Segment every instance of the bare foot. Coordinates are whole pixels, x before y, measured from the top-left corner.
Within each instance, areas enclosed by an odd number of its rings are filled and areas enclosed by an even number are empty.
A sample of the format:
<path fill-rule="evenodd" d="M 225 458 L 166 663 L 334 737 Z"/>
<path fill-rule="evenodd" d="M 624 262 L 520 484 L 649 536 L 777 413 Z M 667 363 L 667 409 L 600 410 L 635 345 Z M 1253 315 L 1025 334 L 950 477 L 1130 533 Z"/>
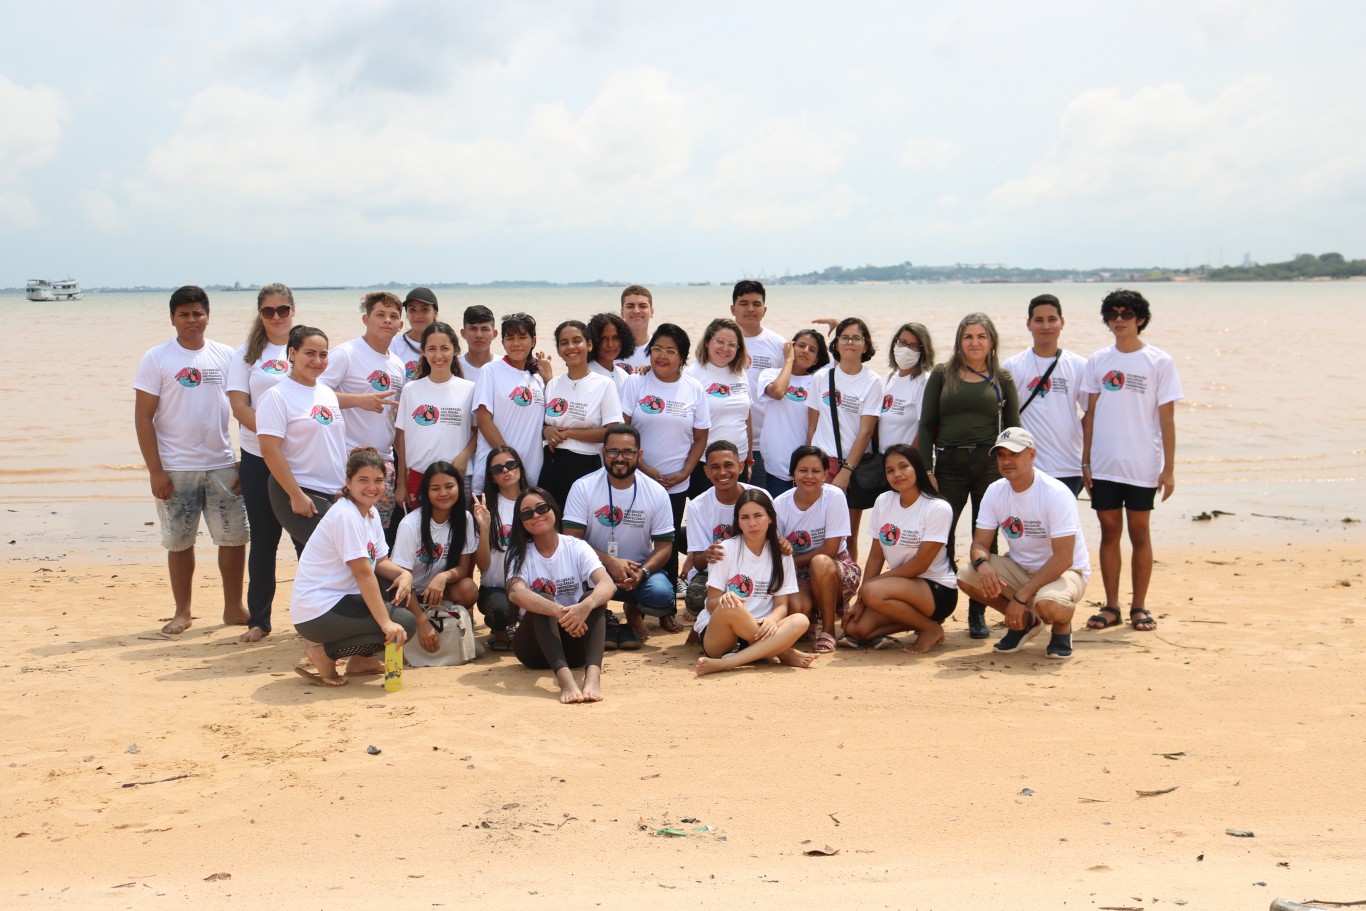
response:
<path fill-rule="evenodd" d="M 945 635 L 942 626 L 937 626 L 930 630 L 918 632 L 917 637 L 913 645 L 905 650 L 915 654 L 925 654 L 929 652 L 937 645 L 945 639 Z"/>
<path fill-rule="evenodd" d="M 382 661 L 372 656 L 355 656 L 347 660 L 345 673 L 349 677 L 355 677 L 381 675 L 385 673 L 385 667 Z"/>
<path fill-rule="evenodd" d="M 789 648 L 777 656 L 779 661 L 784 665 L 792 667 L 803 668 L 809 668 L 821 655 L 808 653 L 793 648 Z"/>
<path fill-rule="evenodd" d="M 175 635 L 180 634 L 192 626 L 192 617 L 186 613 L 186 615 L 176 614 L 173 618 L 164 625 L 161 630 L 162 634 Z"/>
<path fill-rule="evenodd" d="M 716 666 L 715 660 L 702 655 L 697 660 L 695 671 L 697 677 L 702 677 L 708 674 L 718 672 L 726 668 Z"/>
<path fill-rule="evenodd" d="M 257 642 L 269 635 L 269 632 L 258 627 L 251 627 L 238 638 L 238 643 L 250 643 Z"/>
<path fill-rule="evenodd" d="M 630 625 L 637 634 L 643 643 L 651 638 L 651 635 L 647 629 L 643 618 L 638 616 L 629 620 Z"/>
<path fill-rule="evenodd" d="M 337 687 L 345 685 L 349 682 L 342 676 L 334 674 L 329 676 L 318 674 L 300 666 L 296 666 L 293 671 L 314 685 L 319 686 Z"/>
<path fill-rule="evenodd" d="M 317 670 L 317 673 L 311 673 L 304 667 L 295 667 L 295 671 L 317 685 L 336 686 L 344 685 L 347 681 L 338 674 L 335 660 L 329 657 L 321 644 L 305 641 L 305 650 L 307 658 Z"/>
<path fill-rule="evenodd" d="M 223 621 L 224 625 L 248 625 L 249 619 L 249 614 L 245 606 L 239 604 L 232 607 L 225 606 L 223 614 Z"/>
<path fill-rule="evenodd" d="M 556 672 L 555 676 L 560 689 L 560 700 L 562 704 L 578 704 L 584 702 L 584 695 L 578 686 L 571 671 L 567 668 L 562 668 Z"/>
<path fill-rule="evenodd" d="M 601 691 L 601 667 L 591 666 L 586 669 L 582 692 L 583 702 L 600 702 L 603 698 Z"/>

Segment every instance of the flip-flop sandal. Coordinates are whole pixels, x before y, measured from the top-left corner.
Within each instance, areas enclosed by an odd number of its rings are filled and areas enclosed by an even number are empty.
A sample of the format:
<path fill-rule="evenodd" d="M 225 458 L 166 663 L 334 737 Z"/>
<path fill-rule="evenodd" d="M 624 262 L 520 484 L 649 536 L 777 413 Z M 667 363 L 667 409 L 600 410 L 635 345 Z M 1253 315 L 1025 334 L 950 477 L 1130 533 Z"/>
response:
<path fill-rule="evenodd" d="M 323 687 L 337 687 L 345 685 L 348 681 L 344 676 L 338 675 L 326 676 L 309 670 L 303 667 L 296 666 L 292 670 L 313 685 Z"/>
<path fill-rule="evenodd" d="M 1090 617 L 1087 622 L 1087 630 L 1101 630 L 1117 626 L 1122 623 L 1122 615 L 1118 608 L 1106 605 L 1098 612 Z"/>
<path fill-rule="evenodd" d="M 814 651 L 818 654 L 824 654 L 832 652 L 837 648 L 837 642 L 833 635 L 827 632 L 821 632 L 817 638 L 814 647 Z"/>
<path fill-rule="evenodd" d="M 1130 610 L 1130 624 L 1133 629 L 1137 631 L 1154 631 L 1157 625 L 1155 620 L 1149 611 L 1145 608 L 1138 608 Z"/>
<path fill-rule="evenodd" d="M 874 640 L 869 644 L 869 648 L 876 650 L 882 650 L 894 647 L 900 644 L 896 639 L 891 636 L 884 635 Z"/>
<path fill-rule="evenodd" d="M 836 643 L 838 648 L 853 649 L 855 650 L 867 648 L 867 643 L 861 641 L 853 638 L 846 634 L 840 636 Z"/>

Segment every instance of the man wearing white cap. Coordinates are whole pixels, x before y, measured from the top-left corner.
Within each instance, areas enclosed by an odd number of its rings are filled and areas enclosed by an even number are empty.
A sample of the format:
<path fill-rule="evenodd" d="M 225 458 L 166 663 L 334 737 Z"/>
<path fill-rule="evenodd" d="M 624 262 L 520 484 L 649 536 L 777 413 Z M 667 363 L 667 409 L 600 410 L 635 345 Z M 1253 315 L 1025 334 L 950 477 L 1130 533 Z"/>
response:
<path fill-rule="evenodd" d="M 1047 658 L 1064 659 L 1072 657 L 1071 621 L 1089 580 L 1090 568 L 1075 497 L 1063 483 L 1035 469 L 1036 447 L 1033 436 L 1020 426 L 1003 430 L 991 450 L 1002 478 L 990 484 L 979 509 L 970 555 L 971 562 L 957 573 L 961 590 L 1004 614 L 1009 632 L 993 647 L 1000 653 L 1018 652 L 1048 622 L 1052 627 L 1052 637 L 1046 649 Z M 990 554 L 990 545 L 998 529 L 1010 547 L 1006 555 Z"/>

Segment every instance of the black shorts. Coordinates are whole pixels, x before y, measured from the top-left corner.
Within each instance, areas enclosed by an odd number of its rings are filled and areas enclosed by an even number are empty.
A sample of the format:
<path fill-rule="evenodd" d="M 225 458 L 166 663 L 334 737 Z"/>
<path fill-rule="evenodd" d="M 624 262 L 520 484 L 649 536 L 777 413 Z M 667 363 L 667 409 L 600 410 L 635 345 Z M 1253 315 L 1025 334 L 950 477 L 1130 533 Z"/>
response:
<path fill-rule="evenodd" d="M 1093 511 L 1117 510 L 1122 508 L 1132 511 L 1151 511 L 1154 507 L 1157 488 L 1146 488 L 1119 482 L 1104 480 L 1092 480 L 1091 499 Z"/>
<path fill-rule="evenodd" d="M 931 618 L 934 622 L 941 623 L 954 613 L 958 600 L 958 589 L 949 587 L 928 579 L 923 579 L 929 587 L 933 596 L 935 608 Z"/>

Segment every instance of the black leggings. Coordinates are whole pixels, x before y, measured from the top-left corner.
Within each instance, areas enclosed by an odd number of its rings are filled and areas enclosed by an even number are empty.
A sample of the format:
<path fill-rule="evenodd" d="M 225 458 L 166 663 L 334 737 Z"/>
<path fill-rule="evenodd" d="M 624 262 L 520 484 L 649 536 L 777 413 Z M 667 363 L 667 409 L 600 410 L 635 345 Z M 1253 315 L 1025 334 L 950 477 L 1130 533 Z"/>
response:
<path fill-rule="evenodd" d="M 359 593 L 343 596 L 326 614 L 295 625 L 296 632 L 306 640 L 323 645 L 327 655 L 334 660 L 351 656 L 371 656 L 382 650 L 385 644 L 385 637 Z M 404 628 L 408 639 L 413 639 L 417 629 L 416 618 L 407 608 L 397 607 L 386 601 L 389 618 Z"/>
<path fill-rule="evenodd" d="M 981 503 L 987 488 L 1000 477 L 995 458 L 990 452 L 988 442 L 972 448 L 936 448 L 934 473 L 939 492 L 952 508 L 953 518 L 945 548 L 951 564 L 956 568 L 955 532 L 961 513 L 971 499 L 971 514 L 968 555 L 971 551 L 971 544 Z M 975 600 L 969 600 L 970 609 L 984 609 L 984 604 Z M 997 542 L 994 534 L 989 552 L 997 553 Z"/>
<path fill-rule="evenodd" d="M 250 539 L 247 564 L 249 581 L 247 595 L 249 615 L 248 625 L 270 632 L 273 599 L 276 591 L 276 560 L 282 529 L 270 502 L 268 487 L 271 476 L 263 459 L 244 450 L 241 454 L 240 481 L 248 519 Z M 302 554 L 302 544 L 294 541 L 296 554 Z"/>
<path fill-rule="evenodd" d="M 494 632 L 506 630 L 511 624 L 511 610 L 505 589 L 492 587 L 480 587 L 478 594 L 477 606 L 483 615 L 487 626 Z"/>
<path fill-rule="evenodd" d="M 590 455 L 560 448 L 553 451 L 547 450 L 538 485 L 552 494 L 562 515 L 571 487 L 577 480 L 599 470 L 603 467 L 601 455 L 596 453 Z"/>
<path fill-rule="evenodd" d="M 328 510 L 338 498 L 302 487 L 303 492 L 312 500 L 317 510 L 314 516 L 305 518 L 294 513 L 291 507 L 289 496 L 275 478 L 271 476 L 267 484 L 269 500 L 274 516 L 285 532 L 289 533 L 299 553 Z"/>
<path fill-rule="evenodd" d="M 573 637 L 566 633 L 554 618 L 542 614 L 528 613 L 519 624 L 513 639 L 513 651 L 518 660 L 527 668 L 557 670 L 568 667 L 595 666 L 601 667 L 604 653 L 606 608 L 599 607 L 591 611 L 587 619 L 587 630 L 582 637 Z"/>
<path fill-rule="evenodd" d="M 678 579 L 680 557 L 686 556 L 687 550 L 686 534 L 683 525 L 684 514 L 689 497 L 687 492 L 669 495 L 674 528 L 674 536 L 670 558 L 665 563 L 664 570 L 671 583 L 675 585 Z"/>

